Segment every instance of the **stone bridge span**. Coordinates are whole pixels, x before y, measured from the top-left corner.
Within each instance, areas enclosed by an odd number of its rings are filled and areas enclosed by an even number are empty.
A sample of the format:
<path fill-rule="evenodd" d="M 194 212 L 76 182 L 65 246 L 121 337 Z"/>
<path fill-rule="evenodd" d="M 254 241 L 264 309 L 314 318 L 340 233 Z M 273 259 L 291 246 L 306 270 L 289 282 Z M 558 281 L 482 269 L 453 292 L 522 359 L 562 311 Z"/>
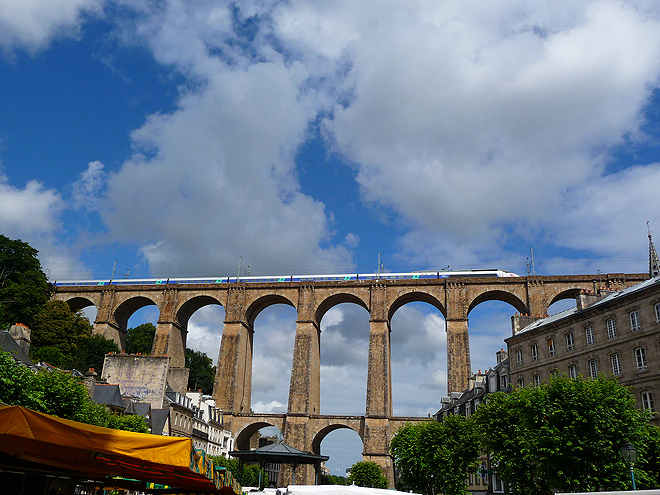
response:
<path fill-rule="evenodd" d="M 521 314 L 545 315 L 550 305 L 559 300 L 573 298 L 582 290 L 621 289 L 647 280 L 648 274 L 618 274 L 509 277 L 343 281 L 307 281 L 303 282 L 249 283 L 75 286 L 58 287 L 52 298 L 67 301 L 74 311 L 94 304 L 97 309 L 94 332 L 115 340 L 124 348 L 128 318 L 137 310 L 148 305 L 156 305 L 160 311 L 152 355 L 170 355 L 173 367 L 184 367 L 187 327 L 188 321 L 194 312 L 209 304 L 223 305 L 225 314 L 214 392 L 217 406 L 238 425 L 250 410 L 251 394 L 254 321 L 261 311 L 274 304 L 287 304 L 297 310 L 296 328 L 287 413 L 281 420 L 286 443 L 303 450 L 315 450 L 314 440 L 323 431 L 338 427 L 348 427 L 362 433 L 365 459 L 377 460 L 391 474 L 388 447 L 393 422 L 390 345 L 391 318 L 402 305 L 418 301 L 434 305 L 446 320 L 448 393 L 466 388 L 471 373 L 468 328 L 468 316 L 473 309 L 485 301 L 496 300 L 506 302 Z M 369 312 L 369 341 L 366 410 L 360 427 L 350 422 L 325 425 L 326 430 L 316 430 L 328 417 L 320 415 L 320 323 L 325 313 L 336 305 L 348 302 L 357 304 Z"/>

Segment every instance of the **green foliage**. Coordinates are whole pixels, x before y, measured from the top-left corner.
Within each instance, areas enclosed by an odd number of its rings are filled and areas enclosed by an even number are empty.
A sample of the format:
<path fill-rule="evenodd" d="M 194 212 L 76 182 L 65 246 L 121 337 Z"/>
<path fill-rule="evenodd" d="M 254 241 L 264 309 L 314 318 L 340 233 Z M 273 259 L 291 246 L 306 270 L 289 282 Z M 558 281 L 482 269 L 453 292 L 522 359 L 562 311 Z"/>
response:
<path fill-rule="evenodd" d="M 34 316 L 48 300 L 50 296 L 52 288 L 48 282 L 37 257 L 38 251 L 31 247 L 27 243 L 0 235 L 0 329 L 5 329 L 16 323 L 23 323 L 32 329 Z"/>
<path fill-rule="evenodd" d="M 319 479 L 319 485 L 348 485 L 348 479 L 342 476 L 330 475 L 320 474 Z"/>
<path fill-rule="evenodd" d="M 151 353 L 156 330 L 156 328 L 152 323 L 148 322 L 127 330 L 126 343 L 126 352 L 130 354 L 142 354 L 147 355 Z"/>
<path fill-rule="evenodd" d="M 40 362 L 42 361 L 54 367 L 65 367 L 69 359 L 58 347 L 49 345 L 39 348 L 31 347 L 30 352 L 32 360 L 36 362 Z"/>
<path fill-rule="evenodd" d="M 196 351 L 187 348 L 185 352 L 185 365 L 190 371 L 189 375 L 188 388 L 192 390 L 197 390 L 202 389 L 203 393 L 208 395 L 212 394 L 216 370 L 211 359 L 204 353 L 200 351 Z"/>
<path fill-rule="evenodd" d="M 620 446 L 627 441 L 637 446 L 640 458 L 635 470 L 643 486 L 647 483 L 657 486 L 659 480 L 647 466 L 658 465 L 657 436 L 647 423 L 646 415 L 635 408 L 635 401 L 628 389 L 620 385 L 617 380 L 602 377 L 595 380 L 579 378 L 573 379 L 561 377 L 541 386 L 516 389 L 509 394 L 493 394 L 486 403 L 481 405 L 473 417 L 484 434 L 484 447 L 491 453 L 498 472 L 503 480 L 509 483 L 512 494 L 545 494 L 554 491 L 571 492 L 628 489 L 630 481 L 629 471 L 619 452 Z"/>
<path fill-rule="evenodd" d="M 444 418 L 442 422 L 430 421 L 414 424 L 407 424 L 398 431 L 390 443 L 390 449 L 393 455 L 401 488 L 431 494 L 441 492 L 449 494 L 461 494 L 466 493 L 465 480 L 468 474 L 476 471 L 479 452 L 479 438 L 472 422 L 461 416 L 452 415 Z"/>
<path fill-rule="evenodd" d="M 210 456 L 215 465 L 223 467 L 231 472 L 240 485 L 245 486 L 257 487 L 259 484 L 259 473 L 260 469 L 257 464 L 246 464 L 236 459 L 229 459 L 222 456 Z M 261 488 L 268 485 L 268 475 L 265 470 L 261 470 Z"/>
<path fill-rule="evenodd" d="M 50 346 L 60 349 L 67 359 L 72 361 L 77 348 L 77 342 L 80 337 L 90 337 L 92 332 L 92 326 L 87 318 L 80 312 L 73 313 L 67 303 L 62 301 L 50 301 L 43 305 L 34 318 L 31 336 L 32 344 L 37 350 L 43 347 Z"/>
<path fill-rule="evenodd" d="M 76 343 L 77 347 L 76 351 L 73 357 L 73 367 L 81 371 L 85 371 L 92 368 L 100 374 L 103 366 L 105 355 L 111 352 L 119 353 L 120 349 L 116 342 L 101 335 L 93 335 L 91 336 L 83 336 L 79 337 Z"/>
<path fill-rule="evenodd" d="M 98 426 L 148 433 L 148 427 L 143 417 L 135 416 L 118 416 L 109 412 L 105 406 L 93 403 L 88 394 L 86 389 L 79 379 L 68 373 L 61 371 L 50 372 L 42 371 L 35 373 L 25 367 L 18 365 L 8 353 L 0 351 L 0 401 L 10 405 L 17 405 L 55 416 Z"/>
<path fill-rule="evenodd" d="M 361 461 L 356 463 L 351 467 L 351 471 L 348 480 L 348 484 L 354 484 L 358 486 L 366 487 L 387 489 L 389 485 L 388 479 L 384 476 L 382 468 L 377 463 L 370 461 Z"/>

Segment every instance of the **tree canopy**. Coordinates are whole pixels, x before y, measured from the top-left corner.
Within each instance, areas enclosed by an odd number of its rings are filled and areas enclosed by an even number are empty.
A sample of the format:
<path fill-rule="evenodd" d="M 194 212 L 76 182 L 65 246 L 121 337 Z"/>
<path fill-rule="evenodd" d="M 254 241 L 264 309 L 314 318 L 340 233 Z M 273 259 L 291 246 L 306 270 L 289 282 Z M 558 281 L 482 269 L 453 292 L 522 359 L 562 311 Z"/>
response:
<path fill-rule="evenodd" d="M 52 289 L 37 257 L 38 251 L 21 240 L 12 240 L 0 234 L 0 329 L 5 329 L 16 323 L 21 323 L 32 328 L 34 317 L 48 300 Z"/>
<path fill-rule="evenodd" d="M 558 377 L 538 387 L 519 388 L 508 394 L 500 393 L 491 395 L 487 402 L 479 407 L 473 417 L 483 434 L 483 445 L 492 455 L 498 473 L 514 494 L 545 494 L 553 491 L 574 492 L 604 490 L 621 490 L 630 488 L 630 473 L 620 454 L 620 446 L 628 441 L 637 447 L 639 456 L 635 468 L 640 488 L 647 486 L 658 486 L 657 467 L 660 462 L 658 457 L 657 428 L 648 424 L 646 414 L 635 408 L 635 401 L 630 392 L 615 379 L 602 377 L 593 379 Z"/>
<path fill-rule="evenodd" d="M 461 416 L 450 415 L 440 422 L 430 421 L 414 424 L 408 423 L 396 433 L 390 444 L 390 449 L 393 454 L 399 483 L 401 489 L 412 490 L 432 495 L 436 493 L 457 494 L 466 493 L 465 480 L 469 473 L 476 471 L 479 452 L 479 439 L 472 422 Z"/>
<path fill-rule="evenodd" d="M 192 390 L 197 390 L 201 389 L 203 394 L 209 395 L 212 394 L 216 369 L 213 365 L 213 361 L 205 353 L 187 348 L 185 352 L 185 365 L 190 371 L 189 373 L 188 388 Z"/>
<path fill-rule="evenodd" d="M 348 484 L 354 484 L 358 486 L 366 487 L 387 489 L 389 485 L 388 479 L 385 476 L 381 467 L 377 463 L 370 461 L 361 461 L 356 463 L 351 467 L 351 471 L 348 480 Z"/>
<path fill-rule="evenodd" d="M 126 352 L 129 354 L 142 354 L 147 355 L 151 353 L 156 330 L 156 328 L 151 322 L 147 322 L 127 330 L 126 341 Z"/>

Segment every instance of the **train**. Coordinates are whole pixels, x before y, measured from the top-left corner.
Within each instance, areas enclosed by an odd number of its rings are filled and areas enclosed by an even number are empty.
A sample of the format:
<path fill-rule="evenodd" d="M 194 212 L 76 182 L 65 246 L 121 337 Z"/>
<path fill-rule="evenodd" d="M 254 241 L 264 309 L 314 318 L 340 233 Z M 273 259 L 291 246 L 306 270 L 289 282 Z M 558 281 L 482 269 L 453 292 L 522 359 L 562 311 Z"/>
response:
<path fill-rule="evenodd" d="M 56 281 L 52 284 L 56 287 L 89 286 L 103 286 L 156 285 L 179 284 L 204 284 L 253 283 L 309 282 L 316 281 L 349 281 L 392 280 L 441 279 L 452 278 L 518 277 L 517 274 L 505 270 L 491 269 L 482 269 L 480 270 L 444 271 L 425 271 L 401 273 L 355 274 L 303 275 L 271 276 L 219 277 L 191 278 L 164 278 L 130 279 L 90 280 L 72 281 Z"/>

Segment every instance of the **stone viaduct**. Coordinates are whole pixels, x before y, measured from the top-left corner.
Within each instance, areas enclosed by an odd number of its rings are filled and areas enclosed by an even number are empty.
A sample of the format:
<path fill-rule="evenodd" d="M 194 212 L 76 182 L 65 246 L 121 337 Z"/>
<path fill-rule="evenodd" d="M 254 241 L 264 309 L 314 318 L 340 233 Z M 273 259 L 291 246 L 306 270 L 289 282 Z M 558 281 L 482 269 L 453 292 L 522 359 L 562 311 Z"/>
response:
<path fill-rule="evenodd" d="M 97 309 L 95 332 L 113 339 L 124 349 L 128 318 L 137 310 L 148 305 L 156 305 L 160 311 L 152 355 L 170 355 L 172 367 L 184 367 L 187 323 L 195 311 L 209 304 L 221 304 L 226 311 L 213 395 L 218 408 L 223 410 L 225 422 L 237 439 L 237 449 L 246 448 L 248 437 L 264 426 L 276 426 L 283 432 L 285 443 L 302 450 L 319 454 L 321 440 L 335 428 L 349 428 L 358 433 L 363 442 L 363 459 L 374 461 L 381 465 L 392 483 L 394 478 L 392 461 L 388 451 L 389 441 L 400 425 L 407 421 L 421 421 L 428 418 L 393 418 L 390 351 L 390 322 L 395 312 L 403 305 L 417 301 L 429 303 L 442 313 L 446 320 L 448 392 L 464 390 L 471 374 L 467 315 L 480 303 L 494 299 L 508 303 L 520 314 L 545 315 L 550 305 L 559 300 L 574 298 L 579 291 L 601 288 L 620 289 L 645 281 L 649 274 L 616 274 L 489 278 L 467 278 L 255 283 L 127 285 L 79 286 L 58 287 L 53 299 L 66 301 L 74 311 L 94 304 Z M 320 323 L 324 314 L 335 305 L 348 302 L 363 306 L 370 314 L 366 415 L 358 417 L 322 415 L 320 409 Z M 254 321 L 260 312 L 272 304 L 288 304 L 297 310 L 296 330 L 287 413 L 279 415 L 250 414 Z M 298 468 L 296 482 L 302 483 L 314 481 L 311 468 Z"/>

